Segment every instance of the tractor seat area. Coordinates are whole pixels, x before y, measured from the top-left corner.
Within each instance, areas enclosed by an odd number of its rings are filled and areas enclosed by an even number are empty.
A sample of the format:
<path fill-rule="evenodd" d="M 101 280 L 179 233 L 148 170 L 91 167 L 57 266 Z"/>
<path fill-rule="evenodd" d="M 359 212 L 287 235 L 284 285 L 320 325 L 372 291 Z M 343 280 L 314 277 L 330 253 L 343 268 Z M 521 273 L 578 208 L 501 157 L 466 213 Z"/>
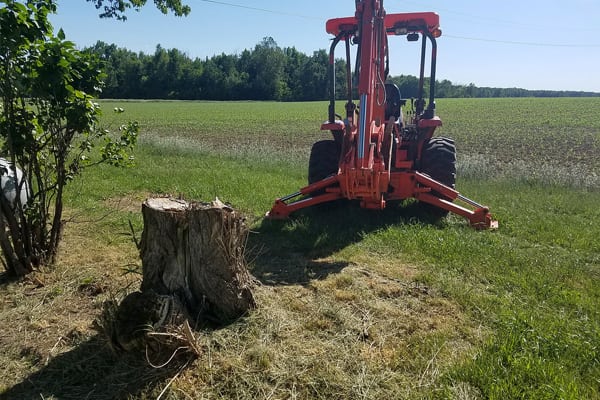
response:
<path fill-rule="evenodd" d="M 398 121 L 402 116 L 401 108 L 402 104 L 401 94 L 398 86 L 393 83 L 385 83 L 386 100 L 385 109 L 385 119 L 386 121 L 390 119 L 390 117 L 394 116 L 396 121 L 400 122 L 402 121 Z"/>

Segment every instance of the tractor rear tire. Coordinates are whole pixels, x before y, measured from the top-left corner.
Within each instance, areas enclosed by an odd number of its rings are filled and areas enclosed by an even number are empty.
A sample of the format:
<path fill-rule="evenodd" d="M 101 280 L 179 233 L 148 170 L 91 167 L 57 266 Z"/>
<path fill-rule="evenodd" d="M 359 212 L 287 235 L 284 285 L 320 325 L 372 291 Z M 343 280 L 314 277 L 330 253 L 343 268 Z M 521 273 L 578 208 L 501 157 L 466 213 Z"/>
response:
<path fill-rule="evenodd" d="M 310 155 L 308 173 L 308 183 L 312 184 L 337 173 L 340 154 L 339 145 L 333 140 L 323 140 L 315 143 L 312 147 Z"/>
<path fill-rule="evenodd" d="M 441 137 L 433 137 L 423 147 L 419 172 L 423 173 L 435 180 L 451 188 L 455 189 L 456 173 L 456 148 L 452 139 Z M 448 211 L 430 204 L 421 202 L 421 208 L 430 215 L 436 218 L 444 218 L 448 213 Z M 440 198 L 451 199 L 444 197 L 440 192 L 432 191 L 431 194 Z"/>

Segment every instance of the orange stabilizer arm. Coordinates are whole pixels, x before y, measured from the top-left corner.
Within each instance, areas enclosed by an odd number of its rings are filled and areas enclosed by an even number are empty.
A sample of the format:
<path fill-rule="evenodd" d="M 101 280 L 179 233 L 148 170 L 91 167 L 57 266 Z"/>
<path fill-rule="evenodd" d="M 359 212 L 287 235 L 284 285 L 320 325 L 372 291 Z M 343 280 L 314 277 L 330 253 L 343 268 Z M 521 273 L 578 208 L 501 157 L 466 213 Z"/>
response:
<path fill-rule="evenodd" d="M 498 221 L 493 219 L 488 207 L 481 205 L 474 201 L 462 195 L 455 190 L 438 182 L 423 174 L 415 172 L 416 181 L 424 186 L 425 191 L 420 191 L 414 194 L 414 197 L 419 200 L 433 205 L 462 216 L 468 219 L 472 227 L 476 229 L 498 229 Z M 457 199 L 475 208 L 472 210 L 431 194 L 432 190 L 452 200 Z"/>
<path fill-rule="evenodd" d="M 288 218 L 290 214 L 301 209 L 326 202 L 332 201 L 343 198 L 339 188 L 330 187 L 338 183 L 338 175 L 334 175 L 302 188 L 299 191 L 283 197 L 276 200 L 270 211 L 266 213 L 266 217 L 272 219 L 284 219 Z M 311 194 L 325 189 L 325 193 L 320 194 L 312 197 Z M 294 201 L 287 202 L 301 196 L 306 196 Z"/>

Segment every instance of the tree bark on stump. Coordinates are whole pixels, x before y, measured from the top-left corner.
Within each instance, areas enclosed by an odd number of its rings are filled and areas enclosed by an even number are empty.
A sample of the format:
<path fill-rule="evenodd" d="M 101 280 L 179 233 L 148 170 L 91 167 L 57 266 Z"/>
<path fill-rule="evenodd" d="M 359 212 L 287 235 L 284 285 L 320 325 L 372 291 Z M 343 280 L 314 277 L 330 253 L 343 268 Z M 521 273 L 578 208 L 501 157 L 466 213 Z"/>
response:
<path fill-rule="evenodd" d="M 174 295 L 185 307 L 186 314 L 196 321 L 200 316 L 209 315 L 221 323 L 227 323 L 241 316 L 256 306 L 254 298 L 251 290 L 253 279 L 246 268 L 244 252 L 248 231 L 244 217 L 217 199 L 211 203 L 189 203 L 185 201 L 167 198 L 151 198 L 144 202 L 142 208 L 144 227 L 140 245 L 143 279 L 141 289 L 143 293 L 152 291 L 159 295 Z"/>

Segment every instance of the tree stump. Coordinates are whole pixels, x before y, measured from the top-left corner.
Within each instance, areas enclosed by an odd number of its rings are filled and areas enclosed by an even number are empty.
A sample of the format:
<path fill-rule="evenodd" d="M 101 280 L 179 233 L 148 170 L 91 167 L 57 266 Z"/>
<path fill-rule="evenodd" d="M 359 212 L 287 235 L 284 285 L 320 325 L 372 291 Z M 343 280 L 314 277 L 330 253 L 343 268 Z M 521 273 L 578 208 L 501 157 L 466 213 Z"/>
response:
<path fill-rule="evenodd" d="M 144 227 L 140 245 L 143 276 L 141 292 L 152 291 L 159 295 L 174 295 L 185 308 L 186 314 L 195 320 L 202 316 L 208 315 L 220 323 L 226 323 L 240 317 L 256 306 L 251 290 L 253 279 L 246 268 L 244 253 L 247 236 L 249 231 L 244 218 L 238 213 L 218 200 L 208 203 L 189 203 L 185 201 L 168 198 L 151 198 L 144 202 L 142 208 Z"/>

